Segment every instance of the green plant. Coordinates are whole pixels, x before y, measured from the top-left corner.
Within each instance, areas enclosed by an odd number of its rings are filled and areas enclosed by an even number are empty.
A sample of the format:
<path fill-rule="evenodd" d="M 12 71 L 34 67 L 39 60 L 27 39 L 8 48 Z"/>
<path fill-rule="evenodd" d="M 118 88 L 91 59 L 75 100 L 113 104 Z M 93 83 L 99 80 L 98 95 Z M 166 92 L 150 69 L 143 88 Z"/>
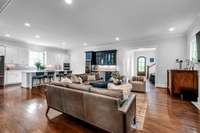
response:
<path fill-rule="evenodd" d="M 44 64 L 43 66 L 42 64 L 40 67 L 40 70 L 44 70 L 45 68 Z"/>
<path fill-rule="evenodd" d="M 36 62 L 35 65 L 38 71 L 39 69 L 40 71 L 41 65 L 41 63 L 40 62 Z"/>

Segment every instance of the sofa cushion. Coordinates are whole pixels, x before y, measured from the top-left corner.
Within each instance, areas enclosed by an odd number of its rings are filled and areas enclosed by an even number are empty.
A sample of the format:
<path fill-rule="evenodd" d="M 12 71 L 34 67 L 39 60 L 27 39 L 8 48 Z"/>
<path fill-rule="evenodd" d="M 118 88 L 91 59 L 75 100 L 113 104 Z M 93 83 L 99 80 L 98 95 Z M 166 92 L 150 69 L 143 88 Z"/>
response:
<path fill-rule="evenodd" d="M 146 79 L 144 77 L 140 76 L 137 78 L 137 80 L 142 82 Z"/>
<path fill-rule="evenodd" d="M 90 88 L 93 86 L 89 85 L 86 85 L 82 84 L 70 83 L 72 84 L 68 84 L 68 87 L 72 89 L 76 89 L 86 91 L 90 91 Z"/>
<path fill-rule="evenodd" d="M 99 88 L 95 88 L 93 87 L 89 90 L 93 93 L 94 93 L 108 96 L 116 98 L 123 99 L 123 92 L 120 90 L 111 90 Z"/>
<path fill-rule="evenodd" d="M 144 84 L 144 82 L 138 81 L 132 81 L 129 83 L 136 84 Z"/>
<path fill-rule="evenodd" d="M 68 84 L 70 83 L 64 82 L 52 81 L 54 82 L 51 82 L 52 85 L 64 87 L 68 87 Z"/>
<path fill-rule="evenodd" d="M 137 76 L 133 76 L 132 79 L 132 81 L 137 81 L 138 80 Z"/>

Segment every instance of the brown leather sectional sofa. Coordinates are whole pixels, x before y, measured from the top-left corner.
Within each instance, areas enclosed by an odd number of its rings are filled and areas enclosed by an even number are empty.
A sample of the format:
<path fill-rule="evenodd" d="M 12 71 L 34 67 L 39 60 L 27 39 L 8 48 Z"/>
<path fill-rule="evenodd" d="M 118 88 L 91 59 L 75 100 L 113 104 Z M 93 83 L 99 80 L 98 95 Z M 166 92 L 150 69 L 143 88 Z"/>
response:
<path fill-rule="evenodd" d="M 136 116 L 136 96 L 132 92 L 127 100 L 123 100 L 123 96 L 122 91 L 116 91 L 105 89 L 93 88 L 92 86 L 88 85 L 77 84 L 71 83 L 72 84 L 66 83 L 59 83 L 52 85 L 46 85 L 47 93 L 46 91 L 47 101 L 48 107 L 46 115 L 47 115 L 50 108 L 54 109 L 67 114 L 84 121 L 95 126 L 103 129 L 109 132 L 116 133 L 127 133 L 131 131 L 131 125 L 135 122 Z"/>

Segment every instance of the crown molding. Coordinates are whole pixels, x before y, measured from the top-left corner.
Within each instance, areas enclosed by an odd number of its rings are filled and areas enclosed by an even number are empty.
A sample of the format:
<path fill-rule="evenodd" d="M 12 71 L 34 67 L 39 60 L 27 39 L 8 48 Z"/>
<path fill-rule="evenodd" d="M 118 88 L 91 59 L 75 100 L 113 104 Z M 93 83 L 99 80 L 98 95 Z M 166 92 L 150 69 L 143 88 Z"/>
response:
<path fill-rule="evenodd" d="M 38 48 L 43 49 L 56 50 L 65 52 L 69 52 L 68 51 L 67 49 L 64 49 L 56 47 L 51 47 L 39 45 L 34 44 L 19 40 L 18 39 L 8 38 L 1 36 L 0 37 L 0 45 L 4 46 L 8 46 L 6 47 L 11 46 L 15 47 L 30 48 Z"/>
<path fill-rule="evenodd" d="M 118 45 L 125 44 L 130 44 L 128 45 L 133 44 L 139 43 L 152 42 L 161 41 L 170 39 L 174 38 L 178 38 L 182 37 L 186 38 L 186 33 L 180 33 L 176 34 L 164 35 L 165 34 L 158 36 L 151 36 L 138 39 L 126 40 L 122 40 L 118 42 L 114 42 L 102 43 L 88 46 L 85 48 L 94 47 L 104 47 L 115 46 L 117 47 Z"/>

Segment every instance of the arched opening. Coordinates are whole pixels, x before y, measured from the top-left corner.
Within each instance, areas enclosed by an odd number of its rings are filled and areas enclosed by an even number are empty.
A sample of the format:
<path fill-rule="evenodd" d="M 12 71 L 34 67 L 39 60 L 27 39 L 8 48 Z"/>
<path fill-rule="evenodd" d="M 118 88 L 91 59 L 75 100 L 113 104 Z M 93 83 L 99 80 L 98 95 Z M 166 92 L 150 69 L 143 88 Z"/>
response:
<path fill-rule="evenodd" d="M 146 57 L 142 56 L 139 56 L 137 59 L 137 75 L 140 76 L 146 76 Z"/>

